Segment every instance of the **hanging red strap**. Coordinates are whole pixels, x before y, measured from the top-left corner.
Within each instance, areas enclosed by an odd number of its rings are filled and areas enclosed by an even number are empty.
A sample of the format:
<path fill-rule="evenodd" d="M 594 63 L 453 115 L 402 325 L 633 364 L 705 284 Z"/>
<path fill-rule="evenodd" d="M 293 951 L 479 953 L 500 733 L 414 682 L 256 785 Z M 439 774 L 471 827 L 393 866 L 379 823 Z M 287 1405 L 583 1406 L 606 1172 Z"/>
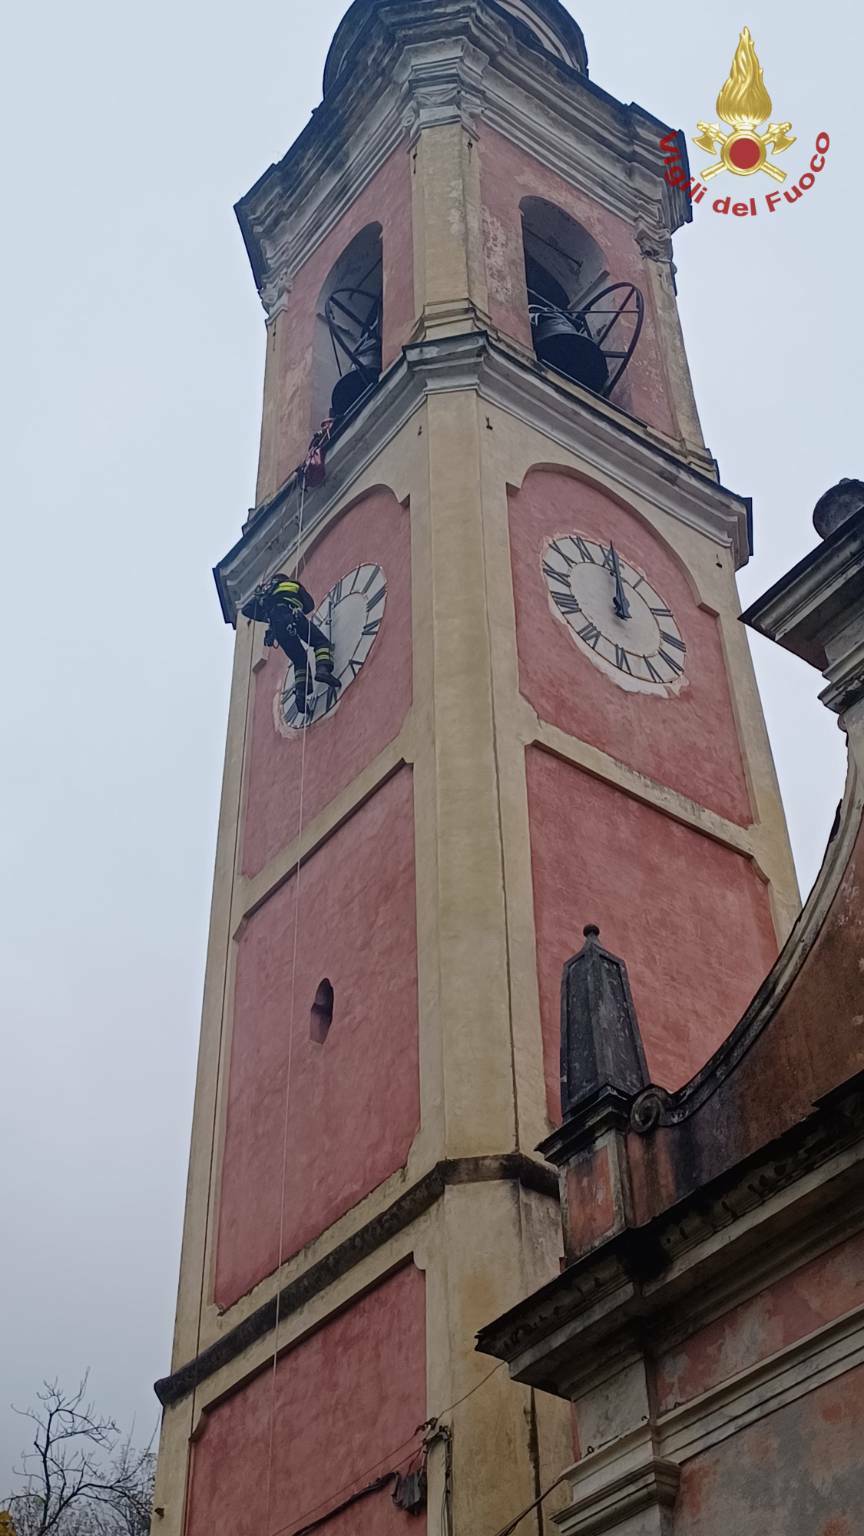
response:
<path fill-rule="evenodd" d="M 312 438 L 303 467 L 304 474 L 307 487 L 317 487 L 324 483 L 326 476 L 326 447 L 330 437 L 333 423 L 330 418 L 323 422 L 321 427 Z"/>

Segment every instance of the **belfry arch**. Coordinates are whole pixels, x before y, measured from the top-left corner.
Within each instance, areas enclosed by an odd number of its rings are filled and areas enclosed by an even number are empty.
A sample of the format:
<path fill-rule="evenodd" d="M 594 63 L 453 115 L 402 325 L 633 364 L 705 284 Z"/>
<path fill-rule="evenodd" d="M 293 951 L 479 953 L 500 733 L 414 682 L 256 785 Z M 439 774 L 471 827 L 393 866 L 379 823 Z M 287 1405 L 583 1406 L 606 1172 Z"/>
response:
<path fill-rule="evenodd" d="M 580 308 L 611 279 L 603 250 L 586 229 L 557 205 L 541 197 L 530 196 L 523 199 L 520 206 L 528 299 L 529 304 L 550 303 L 561 309 Z"/>
<path fill-rule="evenodd" d="M 312 430 L 317 429 L 324 420 L 343 417 L 377 381 L 381 371 L 381 343 L 383 320 L 383 256 L 382 225 L 371 222 L 357 233 L 339 257 L 322 287 L 316 307 L 313 349 Z"/>
<path fill-rule="evenodd" d="M 561 208 L 541 197 L 527 197 L 520 204 L 528 313 L 534 349 L 541 363 L 597 394 L 616 399 L 620 405 L 629 400 L 623 378 L 643 331 L 644 301 L 641 291 L 631 282 L 620 282 L 610 272 L 604 251 L 588 231 Z"/>

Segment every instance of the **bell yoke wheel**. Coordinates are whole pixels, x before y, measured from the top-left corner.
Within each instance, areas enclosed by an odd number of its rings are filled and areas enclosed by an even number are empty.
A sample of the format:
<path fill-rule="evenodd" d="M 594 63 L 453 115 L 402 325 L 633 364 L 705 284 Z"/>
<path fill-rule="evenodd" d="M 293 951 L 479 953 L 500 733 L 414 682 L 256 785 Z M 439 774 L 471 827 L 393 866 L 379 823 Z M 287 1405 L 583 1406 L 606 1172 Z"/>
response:
<path fill-rule="evenodd" d="M 330 415 L 337 420 L 349 412 L 365 395 L 380 376 L 382 363 L 381 344 L 381 301 L 377 294 L 359 288 L 334 290 L 326 301 L 324 316 L 330 335 L 339 374 L 333 393 Z"/>
<path fill-rule="evenodd" d="M 638 343 L 644 321 L 644 299 L 640 290 L 631 283 L 621 282 L 610 285 L 597 294 L 581 310 L 560 309 L 548 302 L 530 304 L 530 315 L 535 349 L 541 361 L 572 378 L 594 392 L 608 398 L 619 382 L 631 359 Z"/>

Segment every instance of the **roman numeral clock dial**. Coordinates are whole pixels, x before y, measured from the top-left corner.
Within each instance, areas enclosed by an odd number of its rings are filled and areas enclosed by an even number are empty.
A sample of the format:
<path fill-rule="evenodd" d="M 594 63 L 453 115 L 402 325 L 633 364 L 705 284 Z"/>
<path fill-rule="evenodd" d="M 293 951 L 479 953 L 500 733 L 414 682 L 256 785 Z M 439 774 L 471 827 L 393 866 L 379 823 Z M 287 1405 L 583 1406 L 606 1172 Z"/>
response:
<path fill-rule="evenodd" d="M 383 569 L 378 564 L 367 564 L 356 568 L 340 579 L 327 594 L 312 618 L 312 622 L 330 639 L 334 649 L 334 673 L 342 687 L 337 689 L 322 683 L 316 684 L 305 723 L 307 728 L 331 713 L 360 674 L 368 659 L 380 631 L 386 607 L 387 588 Z M 296 706 L 294 669 L 291 665 L 275 699 L 275 716 L 277 728 L 284 734 L 304 728 L 304 721 Z M 309 666 L 314 677 L 314 656 L 309 652 Z"/>
<path fill-rule="evenodd" d="M 602 671 L 624 689 L 663 696 L 673 695 L 686 685 L 687 648 L 672 609 L 643 574 L 620 554 L 612 541 L 606 544 L 575 533 L 551 540 L 544 550 L 542 568 L 553 613 L 565 625 L 578 648 Z"/>

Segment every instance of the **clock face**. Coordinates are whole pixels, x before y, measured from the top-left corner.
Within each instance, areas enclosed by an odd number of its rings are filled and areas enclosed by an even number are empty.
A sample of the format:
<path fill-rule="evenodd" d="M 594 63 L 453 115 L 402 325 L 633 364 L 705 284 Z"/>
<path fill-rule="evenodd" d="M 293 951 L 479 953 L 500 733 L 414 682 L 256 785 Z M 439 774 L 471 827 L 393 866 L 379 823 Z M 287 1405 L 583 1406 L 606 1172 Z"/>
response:
<path fill-rule="evenodd" d="M 671 607 L 641 572 L 621 555 L 612 543 L 605 544 L 575 533 L 550 540 L 543 552 L 543 569 L 553 613 L 566 625 L 576 645 L 602 671 L 624 689 L 669 697 L 686 685 L 687 648 Z"/>
<path fill-rule="evenodd" d="M 311 697 L 305 724 L 310 725 L 323 718 L 333 710 L 359 675 L 372 649 L 380 629 L 386 605 L 386 580 L 381 567 L 376 564 L 366 564 L 348 572 L 326 595 L 311 620 L 332 642 L 334 649 L 334 673 L 341 684 L 340 690 L 318 683 Z M 294 686 L 294 668 L 291 664 L 274 702 L 277 727 L 283 732 L 303 729 L 304 719 L 296 705 Z M 309 652 L 310 667 L 314 677 L 314 656 Z"/>

